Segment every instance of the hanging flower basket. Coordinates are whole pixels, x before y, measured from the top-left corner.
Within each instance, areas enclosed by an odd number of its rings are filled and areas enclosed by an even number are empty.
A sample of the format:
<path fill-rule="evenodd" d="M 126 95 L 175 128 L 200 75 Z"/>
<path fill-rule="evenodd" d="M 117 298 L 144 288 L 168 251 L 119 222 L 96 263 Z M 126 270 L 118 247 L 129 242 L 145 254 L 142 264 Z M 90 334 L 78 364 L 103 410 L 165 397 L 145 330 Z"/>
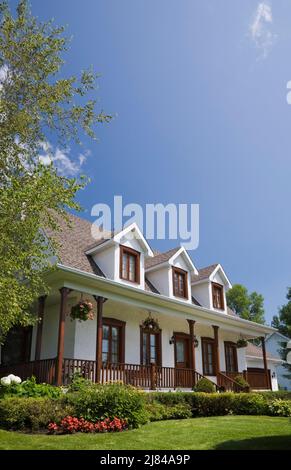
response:
<path fill-rule="evenodd" d="M 92 320 L 94 319 L 94 315 L 93 304 L 87 300 L 80 300 L 76 305 L 72 306 L 70 315 L 71 319 L 80 321 Z"/>
<path fill-rule="evenodd" d="M 154 319 L 149 315 L 141 324 L 142 328 L 151 330 L 154 332 L 158 332 L 160 329 L 158 321 Z"/>
<path fill-rule="evenodd" d="M 242 338 L 238 340 L 236 344 L 237 348 L 242 348 L 247 347 L 248 341 Z"/>

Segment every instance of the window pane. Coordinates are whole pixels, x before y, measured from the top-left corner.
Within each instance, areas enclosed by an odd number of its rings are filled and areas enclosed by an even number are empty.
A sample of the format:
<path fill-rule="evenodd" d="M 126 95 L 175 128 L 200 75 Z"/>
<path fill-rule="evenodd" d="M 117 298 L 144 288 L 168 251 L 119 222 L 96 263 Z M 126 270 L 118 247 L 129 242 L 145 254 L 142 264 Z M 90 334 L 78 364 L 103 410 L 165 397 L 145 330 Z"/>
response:
<path fill-rule="evenodd" d="M 144 365 L 147 364 L 147 334 L 145 333 L 143 333 L 143 355 L 142 362 Z"/>
<path fill-rule="evenodd" d="M 177 363 L 184 363 L 185 361 L 185 345 L 184 341 L 176 341 L 176 357 Z"/>
<path fill-rule="evenodd" d="M 103 339 L 108 339 L 109 337 L 109 326 L 103 325 Z"/>
<path fill-rule="evenodd" d="M 122 260 L 122 276 L 123 278 L 127 278 L 128 277 L 127 268 L 127 259 L 128 255 L 125 253 L 123 253 Z"/>
<path fill-rule="evenodd" d="M 135 256 L 132 256 L 132 254 L 129 258 L 129 280 L 134 281 L 136 280 L 136 264 L 136 260 Z"/>

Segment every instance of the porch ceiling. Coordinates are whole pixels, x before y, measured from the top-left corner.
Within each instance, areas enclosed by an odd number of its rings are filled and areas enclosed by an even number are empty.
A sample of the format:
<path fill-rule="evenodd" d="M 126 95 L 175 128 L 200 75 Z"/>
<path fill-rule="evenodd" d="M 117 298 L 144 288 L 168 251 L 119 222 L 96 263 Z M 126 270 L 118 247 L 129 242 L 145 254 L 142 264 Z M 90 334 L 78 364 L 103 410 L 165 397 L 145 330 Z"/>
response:
<path fill-rule="evenodd" d="M 58 290 L 62 287 L 68 287 L 76 291 L 83 292 L 92 295 L 99 295 L 117 301 L 133 305 L 133 306 L 176 317 L 179 316 L 185 319 L 189 318 L 206 325 L 212 324 L 219 326 L 225 330 L 236 332 L 242 334 L 247 338 L 253 338 L 266 335 L 276 331 L 274 328 L 252 322 L 236 317 L 213 311 L 196 305 L 184 303 L 175 299 L 171 299 L 165 296 L 146 291 L 140 290 L 134 287 L 122 285 L 114 281 L 62 265 L 58 265 L 58 269 L 47 276 L 47 281 L 51 287 L 50 302 L 59 301 L 59 294 Z"/>

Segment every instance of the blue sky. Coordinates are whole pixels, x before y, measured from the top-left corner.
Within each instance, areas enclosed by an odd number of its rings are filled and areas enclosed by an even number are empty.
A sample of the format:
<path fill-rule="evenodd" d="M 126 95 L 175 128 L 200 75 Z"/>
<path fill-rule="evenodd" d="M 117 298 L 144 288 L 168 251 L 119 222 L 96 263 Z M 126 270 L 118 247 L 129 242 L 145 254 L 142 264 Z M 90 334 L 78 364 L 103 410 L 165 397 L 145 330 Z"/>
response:
<path fill-rule="evenodd" d="M 285 299 L 286 286 L 291 285 L 291 222 L 290 213 L 291 189 L 291 108 L 286 101 L 286 84 L 291 78 L 291 1 L 261 2 L 254 0 L 84 0 L 51 0 L 47 2 L 31 0 L 33 12 L 41 19 L 55 18 L 57 24 L 66 24 L 73 39 L 63 73 L 76 73 L 92 64 L 102 75 L 98 92 L 100 104 L 107 112 L 116 113 L 115 120 L 98 130 L 99 143 L 85 142 L 85 149 L 92 151 L 81 169 L 91 176 L 92 183 L 78 196 L 86 211 L 85 217 L 89 218 L 92 205 L 98 202 L 112 204 L 113 195 L 122 195 L 126 203 L 200 203 L 200 247 L 191 253 L 198 268 L 218 261 L 222 264 L 233 283 L 244 283 L 251 291 L 256 290 L 264 295 L 268 322 Z M 156 248 L 164 251 L 174 246 L 173 241 L 151 243 Z M 78 158 L 79 150 L 73 147 L 68 157 L 74 161 Z"/>

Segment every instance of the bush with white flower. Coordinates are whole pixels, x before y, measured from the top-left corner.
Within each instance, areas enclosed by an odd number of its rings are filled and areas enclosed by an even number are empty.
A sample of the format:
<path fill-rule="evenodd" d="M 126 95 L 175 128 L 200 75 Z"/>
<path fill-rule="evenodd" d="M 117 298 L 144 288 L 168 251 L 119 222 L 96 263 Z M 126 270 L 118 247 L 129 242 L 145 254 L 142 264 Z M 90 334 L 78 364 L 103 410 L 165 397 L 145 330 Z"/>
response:
<path fill-rule="evenodd" d="M 21 384 L 22 381 L 21 378 L 12 374 L 9 375 L 5 377 L 2 377 L 0 381 L 2 386 L 9 386 L 15 384 Z"/>

